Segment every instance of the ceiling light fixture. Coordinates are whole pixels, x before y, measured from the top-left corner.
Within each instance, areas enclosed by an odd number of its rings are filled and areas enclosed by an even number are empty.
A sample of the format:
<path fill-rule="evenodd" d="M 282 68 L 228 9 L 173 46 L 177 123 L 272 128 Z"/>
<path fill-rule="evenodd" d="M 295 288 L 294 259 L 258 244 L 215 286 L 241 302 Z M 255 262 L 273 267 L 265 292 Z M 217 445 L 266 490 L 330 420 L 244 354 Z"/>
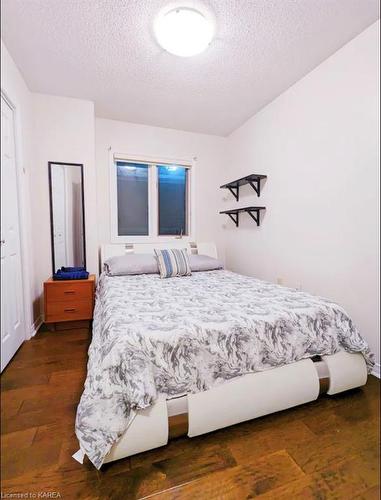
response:
<path fill-rule="evenodd" d="M 180 5 L 174 6 L 173 4 L 168 6 L 161 11 L 155 20 L 154 25 L 154 33 L 159 44 L 167 51 L 175 55 L 183 57 L 193 56 L 202 52 L 208 47 L 214 35 L 215 29 L 215 24 L 214 19 L 211 13 L 201 6 L 194 7 L 195 2 L 187 3 L 184 2 Z"/>

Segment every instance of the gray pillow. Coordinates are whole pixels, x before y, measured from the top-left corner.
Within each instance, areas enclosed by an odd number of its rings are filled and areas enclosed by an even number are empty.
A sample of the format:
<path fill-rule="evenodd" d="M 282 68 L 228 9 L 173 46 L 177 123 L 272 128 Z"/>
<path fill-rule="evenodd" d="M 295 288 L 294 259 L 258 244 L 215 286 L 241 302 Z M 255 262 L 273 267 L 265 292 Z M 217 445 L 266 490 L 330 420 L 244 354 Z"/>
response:
<path fill-rule="evenodd" d="M 223 263 L 217 259 L 204 255 L 195 255 L 191 254 L 189 257 L 190 266 L 192 272 L 214 270 L 223 269 Z"/>
<path fill-rule="evenodd" d="M 153 255 L 145 254 L 125 254 L 127 255 L 115 256 L 107 259 L 104 264 L 105 273 L 111 276 L 133 275 L 144 274 L 157 274 L 159 271 L 157 261 Z"/>

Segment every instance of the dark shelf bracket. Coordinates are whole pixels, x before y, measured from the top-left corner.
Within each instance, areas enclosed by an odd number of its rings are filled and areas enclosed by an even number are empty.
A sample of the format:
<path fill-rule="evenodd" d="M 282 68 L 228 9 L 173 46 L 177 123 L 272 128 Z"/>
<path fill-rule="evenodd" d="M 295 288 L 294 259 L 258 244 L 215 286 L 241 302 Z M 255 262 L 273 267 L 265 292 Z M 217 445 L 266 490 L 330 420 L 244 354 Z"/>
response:
<path fill-rule="evenodd" d="M 234 223 L 235 223 L 236 227 L 240 226 L 239 225 L 239 213 L 234 214 L 228 213 L 227 214 Z M 234 216 L 235 214 L 235 218 Z"/>
<path fill-rule="evenodd" d="M 253 188 L 259 198 L 260 196 L 260 179 L 253 181 L 249 181 L 250 186 Z"/>
<path fill-rule="evenodd" d="M 250 216 L 256 223 L 257 227 L 258 226 L 260 225 L 259 215 L 260 217 L 259 211 L 256 211 L 254 216 L 254 212 L 248 210 L 247 212 Z"/>
<path fill-rule="evenodd" d="M 247 184 L 251 184 L 250 185 L 256 193 L 259 198 L 261 190 L 261 180 L 267 178 L 267 176 L 262 174 L 251 174 L 244 177 L 220 186 L 222 188 L 228 189 L 233 195 L 237 202 L 239 199 L 239 190 L 240 186 L 243 186 Z"/>
<path fill-rule="evenodd" d="M 229 191 L 232 193 L 236 200 L 237 201 L 239 201 L 239 186 L 236 187 L 228 186 Z"/>
<path fill-rule="evenodd" d="M 239 214 L 242 213 L 248 213 L 253 220 L 255 221 L 257 226 L 260 226 L 260 214 L 261 210 L 265 210 L 265 207 L 259 207 L 253 206 L 255 207 L 245 207 L 237 209 L 225 210 L 227 211 L 221 211 L 220 214 L 225 214 L 229 216 L 229 217 L 234 223 L 236 227 L 239 227 Z"/>

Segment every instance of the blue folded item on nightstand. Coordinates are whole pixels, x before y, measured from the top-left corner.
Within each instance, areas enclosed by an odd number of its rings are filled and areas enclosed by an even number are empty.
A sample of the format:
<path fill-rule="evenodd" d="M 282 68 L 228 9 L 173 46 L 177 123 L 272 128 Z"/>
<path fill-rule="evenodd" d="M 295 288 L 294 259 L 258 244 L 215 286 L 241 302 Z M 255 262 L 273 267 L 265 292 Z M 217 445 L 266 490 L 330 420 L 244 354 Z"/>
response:
<path fill-rule="evenodd" d="M 86 271 L 85 267 L 81 266 L 77 267 L 66 267 L 62 266 L 60 270 L 63 272 L 71 272 L 82 271 Z"/>
<path fill-rule="evenodd" d="M 53 280 L 75 280 L 88 279 L 89 275 L 89 272 L 85 271 L 83 267 L 82 270 L 70 271 L 64 271 L 61 269 L 57 270 L 57 272 L 53 274 Z"/>

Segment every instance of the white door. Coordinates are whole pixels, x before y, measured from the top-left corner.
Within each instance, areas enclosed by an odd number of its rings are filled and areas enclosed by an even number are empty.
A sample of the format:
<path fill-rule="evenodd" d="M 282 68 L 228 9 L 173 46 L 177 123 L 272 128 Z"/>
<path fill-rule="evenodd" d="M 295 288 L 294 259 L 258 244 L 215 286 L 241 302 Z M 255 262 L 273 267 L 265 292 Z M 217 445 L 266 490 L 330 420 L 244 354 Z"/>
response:
<path fill-rule="evenodd" d="M 25 338 L 23 310 L 23 294 L 22 285 L 19 216 L 18 191 L 15 152 L 14 119 L 13 111 L 2 96 L 1 98 L 1 372 L 3 370 L 15 353 Z"/>

